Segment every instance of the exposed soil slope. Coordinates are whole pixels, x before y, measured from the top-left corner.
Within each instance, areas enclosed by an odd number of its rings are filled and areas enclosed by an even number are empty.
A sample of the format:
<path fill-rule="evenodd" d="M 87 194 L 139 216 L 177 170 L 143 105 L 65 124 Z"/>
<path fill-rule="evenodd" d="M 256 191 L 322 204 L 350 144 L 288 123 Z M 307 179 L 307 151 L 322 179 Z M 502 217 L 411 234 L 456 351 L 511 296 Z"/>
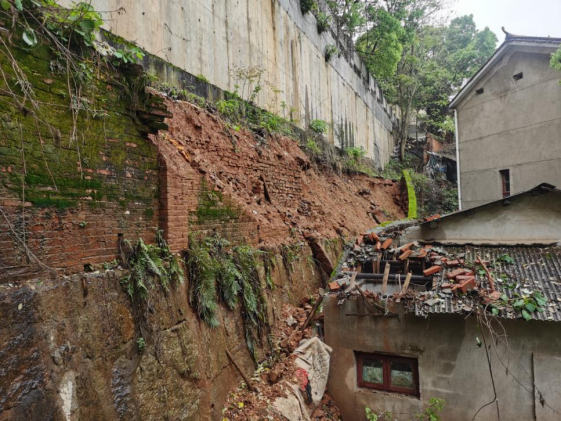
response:
<path fill-rule="evenodd" d="M 328 170 L 315 168 L 296 142 L 289 138 L 276 135 L 263 138 L 245 129 L 237 131 L 228 127 L 218 116 L 187 102 L 166 99 L 166 105 L 174 117 L 165 121 L 169 124 L 169 131 L 162 133 L 154 139 L 165 159 L 177 161 L 178 157 L 194 168 L 214 185 L 214 189 L 233 200 L 261 227 L 261 231 L 274 234 L 262 235 L 259 242 L 269 246 L 287 242 L 297 234 L 316 234 L 323 238 L 353 235 L 377 225 L 374 215 L 381 221 L 405 217 L 400 199 L 400 185 L 394 181 L 360 175 L 340 175 Z"/>

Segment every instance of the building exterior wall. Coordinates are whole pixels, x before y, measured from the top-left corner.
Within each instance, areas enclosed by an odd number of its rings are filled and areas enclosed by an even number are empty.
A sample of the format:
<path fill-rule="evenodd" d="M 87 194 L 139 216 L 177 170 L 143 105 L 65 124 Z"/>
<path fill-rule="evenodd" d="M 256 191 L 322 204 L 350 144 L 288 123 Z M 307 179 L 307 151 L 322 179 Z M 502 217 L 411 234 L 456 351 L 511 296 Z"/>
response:
<path fill-rule="evenodd" d="M 552 244 L 561 240 L 561 192 L 555 191 L 544 194 L 530 193 L 512 198 L 507 206 L 501 201 L 479 208 L 448 216 L 440 221 L 436 221 L 430 224 L 416 225 L 405 230 L 401 240 L 404 244 L 408 242 L 420 240 L 429 240 L 441 243 L 498 244 Z"/>
<path fill-rule="evenodd" d="M 328 389 L 335 399 L 344 419 L 365 420 L 365 406 L 377 412 L 390 411 L 394 420 L 411 420 L 425 408 L 431 398 L 444 398 L 446 403 L 441 415 L 443 420 L 472 420 L 477 411 L 482 408 L 476 419 L 481 421 L 492 420 L 534 419 L 541 421 L 558 419 L 550 407 L 561 412 L 561 405 L 557 398 L 561 390 L 559 382 L 551 380 L 546 367 L 558 368 L 561 344 L 561 325 L 553 322 L 500 320 L 508 336 L 509 350 L 501 341 L 493 342 L 485 329 L 485 340 L 489 353 L 498 402 L 484 407 L 495 398 L 485 346 L 477 347 L 477 339 L 484 340 L 482 331 L 475 316 L 457 315 L 440 315 L 426 319 L 400 313 L 400 318 L 346 316 L 346 314 L 367 312 L 361 297 L 348 299 L 339 307 L 337 297 L 331 295 L 324 302 L 326 343 L 333 348 Z M 388 353 L 418 358 L 420 398 L 362 388 L 358 388 L 355 360 L 355 351 Z M 499 324 L 492 323 L 497 332 L 503 333 Z M 544 396 L 545 405 L 539 403 L 539 392 Z"/>
<path fill-rule="evenodd" d="M 390 158 L 395 142 L 391 134 L 393 114 L 375 83 L 355 53 L 336 56 L 326 63 L 325 52 L 327 45 L 340 45 L 332 31 L 318 34 L 315 17 L 310 13 L 303 16 L 300 10 L 300 2 L 296 0 L 171 0 L 156 2 L 149 0 L 92 0 L 93 7 L 102 12 L 108 30 L 128 40 L 137 42 L 139 46 L 194 75 L 201 75 L 221 89 L 235 91 L 235 85 L 245 83 L 236 79 L 235 70 L 259 67 L 264 70 L 262 81 L 264 87 L 257 99 L 258 105 L 280 114 L 298 120 L 301 127 L 306 127 L 312 119 L 321 119 L 331 124 L 328 136 L 334 145 L 344 147 L 363 147 L 369 156 L 382 167 Z M 62 0 L 61 4 L 71 6 L 71 0 Z"/>
<path fill-rule="evenodd" d="M 558 83 L 561 78 L 561 73 L 549 67 L 551 48 L 539 48 L 519 47 L 508 52 L 471 91 L 458 107 L 458 126 L 462 209 L 467 209 L 502 198 L 502 186 L 499 170 L 510 169 L 511 195 L 523 191 L 544 182 L 561 186 L 561 87 Z M 523 72 L 523 79 L 514 80 L 513 75 Z M 482 94 L 475 94 L 479 88 L 485 88 Z"/>

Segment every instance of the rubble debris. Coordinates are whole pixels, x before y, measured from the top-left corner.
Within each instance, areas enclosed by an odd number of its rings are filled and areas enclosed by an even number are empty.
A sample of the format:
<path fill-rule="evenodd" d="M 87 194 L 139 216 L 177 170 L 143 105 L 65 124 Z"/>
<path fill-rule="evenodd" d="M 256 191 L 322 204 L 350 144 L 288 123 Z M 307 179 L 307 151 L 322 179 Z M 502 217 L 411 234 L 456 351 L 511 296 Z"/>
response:
<path fill-rule="evenodd" d="M 352 247 L 346 249 L 337 271 L 331 283 L 330 294 L 337 294 L 338 304 L 343 304 L 351 295 L 360 296 L 372 304 L 370 313 L 361 312 L 346 315 L 359 316 L 388 317 L 396 314 L 386 310 L 395 303 L 402 303 L 404 311 L 425 317 L 433 313 L 463 313 L 486 312 L 496 317 L 550 320 L 561 320 L 561 247 L 514 246 L 499 246 L 489 247 L 465 245 L 454 246 L 414 242 L 400 243 L 401 232 L 393 226 L 390 230 L 377 229 L 373 237 L 370 232 L 362 234 Z M 351 275 L 355 280 L 354 284 L 350 282 Z"/>
<path fill-rule="evenodd" d="M 223 419 L 228 421 L 241 420 L 277 420 L 296 419 L 317 421 L 340 420 L 340 413 L 332 398 L 325 389 L 326 387 L 330 348 L 317 337 L 313 335 L 311 325 L 322 321 L 323 314 L 316 312 L 321 304 L 321 296 L 315 298 L 315 302 L 308 300 L 302 300 L 299 307 L 287 305 L 283 306 L 281 318 L 287 322 L 277 324 L 273 333 L 274 343 L 274 350 L 269 358 L 260 364 L 253 377 L 236 390 L 231 393 L 225 405 Z M 249 390 L 249 386 L 255 389 L 255 393 Z"/>

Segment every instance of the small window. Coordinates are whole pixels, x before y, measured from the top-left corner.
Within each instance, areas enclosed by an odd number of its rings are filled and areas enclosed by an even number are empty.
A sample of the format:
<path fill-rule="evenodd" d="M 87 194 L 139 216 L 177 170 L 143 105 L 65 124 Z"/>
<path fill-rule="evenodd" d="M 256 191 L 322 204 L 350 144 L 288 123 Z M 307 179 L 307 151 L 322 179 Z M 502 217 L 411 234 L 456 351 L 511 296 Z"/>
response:
<path fill-rule="evenodd" d="M 510 173 L 508 169 L 504 169 L 506 170 L 500 170 L 502 189 L 503 198 L 505 198 L 511 195 L 510 180 Z"/>
<path fill-rule="evenodd" d="M 481 88 L 476 90 L 476 94 L 479 95 L 484 93 L 484 88 Z"/>
<path fill-rule="evenodd" d="M 415 396 L 419 396 L 418 365 L 417 359 L 381 354 L 356 353 L 358 386 L 368 388 L 411 395 Z"/>
<path fill-rule="evenodd" d="M 513 79 L 516 80 L 521 80 L 523 77 L 523 72 L 520 72 L 520 73 L 513 75 Z"/>

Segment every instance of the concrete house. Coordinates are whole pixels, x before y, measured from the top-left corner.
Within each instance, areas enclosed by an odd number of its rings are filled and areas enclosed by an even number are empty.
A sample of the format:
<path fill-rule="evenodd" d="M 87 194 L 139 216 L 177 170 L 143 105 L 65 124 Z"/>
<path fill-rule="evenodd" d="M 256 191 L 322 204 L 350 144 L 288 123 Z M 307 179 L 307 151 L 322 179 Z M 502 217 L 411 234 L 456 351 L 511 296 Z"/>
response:
<path fill-rule="evenodd" d="M 456 139 L 458 155 L 458 189 L 460 209 L 468 209 L 530 188 L 542 182 L 561 186 L 561 87 L 558 83 L 561 78 L 561 72 L 550 68 L 551 54 L 561 45 L 561 38 L 515 36 L 507 33 L 506 40 L 488 61 L 464 87 L 450 103 L 450 108 L 454 110 L 456 121 Z"/>
<path fill-rule="evenodd" d="M 426 410 L 431 398 L 444 399 L 446 403 L 440 414 L 443 420 L 526 420 L 551 421 L 561 419 L 561 270 L 561 191 L 546 183 L 534 189 L 472 209 L 422 223 L 402 223 L 365 234 L 347 251 L 339 265 L 337 278 L 330 285 L 324 301 L 326 343 L 333 348 L 329 388 L 345 419 L 366 420 L 365 406 L 379 414 L 390 411 L 392 420 L 409 420 Z M 535 222 L 551 219 L 552 225 Z M 519 230 L 520 225 L 528 225 L 528 229 Z"/>

